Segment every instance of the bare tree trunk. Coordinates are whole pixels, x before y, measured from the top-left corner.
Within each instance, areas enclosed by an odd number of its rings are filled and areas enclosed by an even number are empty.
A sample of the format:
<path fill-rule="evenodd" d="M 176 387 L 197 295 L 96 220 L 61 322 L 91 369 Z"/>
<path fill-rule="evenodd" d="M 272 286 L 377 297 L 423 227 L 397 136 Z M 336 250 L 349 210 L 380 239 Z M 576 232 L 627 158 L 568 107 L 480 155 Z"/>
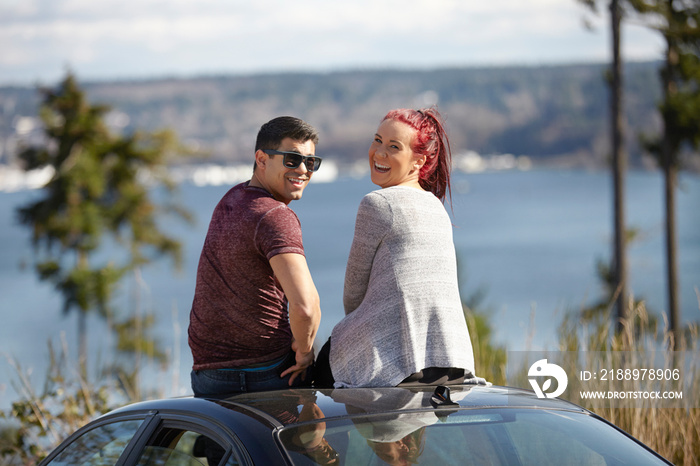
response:
<path fill-rule="evenodd" d="M 135 326 L 134 331 L 136 335 L 135 342 L 135 349 L 133 375 L 133 393 L 134 399 L 142 400 L 140 391 L 141 383 L 140 373 L 142 369 L 143 328 L 143 319 L 141 305 L 141 292 L 142 278 L 140 270 L 137 266 L 134 270 L 135 285 L 134 292 L 134 304 Z"/>
<path fill-rule="evenodd" d="M 675 190 L 677 183 L 677 167 L 671 161 L 666 160 L 667 165 L 664 169 L 665 186 L 666 232 L 667 277 L 668 289 L 668 313 L 670 330 L 674 338 L 673 344 L 678 341 L 680 326 L 680 320 L 678 298 L 677 257 L 677 247 L 675 210 Z"/>
<path fill-rule="evenodd" d="M 625 217 L 625 184 L 626 156 L 624 144 L 625 121 L 623 109 L 622 68 L 622 62 L 620 54 L 620 35 L 622 12 L 618 0 L 611 0 L 610 4 L 613 50 L 612 79 L 610 84 L 611 90 L 611 112 L 612 158 L 614 197 L 614 261 L 613 268 L 616 297 L 616 313 L 617 319 L 616 326 L 618 330 L 622 330 L 622 322 L 628 317 L 627 286 L 626 236 Z"/>
<path fill-rule="evenodd" d="M 86 378 L 87 374 L 87 312 L 79 308 L 77 318 L 77 327 L 79 344 L 78 353 L 79 370 L 81 375 Z"/>
<path fill-rule="evenodd" d="M 661 151 L 661 161 L 664 172 L 665 190 L 665 224 L 666 244 L 668 308 L 667 312 L 672 339 L 670 349 L 673 350 L 679 336 L 680 322 L 678 300 L 676 221 L 675 216 L 675 191 L 677 183 L 677 153 L 678 147 L 673 139 L 672 130 L 667 109 L 663 112 L 664 122 L 664 130 Z M 665 71 L 662 78 L 663 82 L 664 102 L 668 102 L 677 91 L 674 73 L 678 65 L 679 56 L 674 39 L 667 34 L 666 39 L 667 43 Z M 668 9 L 672 12 L 672 0 L 669 0 Z"/>
<path fill-rule="evenodd" d="M 79 369 L 81 376 L 87 379 L 87 354 L 88 350 L 87 346 L 87 314 L 88 310 L 79 305 L 76 310 L 78 314 L 77 318 L 78 346 L 78 357 Z M 79 252 L 77 260 L 78 266 L 87 268 L 88 259 L 86 254 L 83 252 Z"/>

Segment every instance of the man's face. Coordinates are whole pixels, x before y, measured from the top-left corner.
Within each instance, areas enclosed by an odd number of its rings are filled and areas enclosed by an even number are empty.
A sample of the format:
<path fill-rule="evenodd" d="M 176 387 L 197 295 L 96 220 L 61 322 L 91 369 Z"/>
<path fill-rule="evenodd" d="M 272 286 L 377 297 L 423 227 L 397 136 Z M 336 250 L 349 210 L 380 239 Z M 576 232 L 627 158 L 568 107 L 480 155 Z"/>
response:
<path fill-rule="evenodd" d="M 257 164 L 255 174 L 262 187 L 272 194 L 275 199 L 286 204 L 301 198 L 304 189 L 310 180 L 312 172 L 308 171 L 305 164 L 301 163 L 296 169 L 290 169 L 283 165 L 284 156 L 280 154 L 269 155 L 258 149 L 255 156 Z M 303 142 L 289 138 L 284 138 L 277 150 L 295 152 L 307 156 L 315 156 L 315 144 L 310 140 Z"/>

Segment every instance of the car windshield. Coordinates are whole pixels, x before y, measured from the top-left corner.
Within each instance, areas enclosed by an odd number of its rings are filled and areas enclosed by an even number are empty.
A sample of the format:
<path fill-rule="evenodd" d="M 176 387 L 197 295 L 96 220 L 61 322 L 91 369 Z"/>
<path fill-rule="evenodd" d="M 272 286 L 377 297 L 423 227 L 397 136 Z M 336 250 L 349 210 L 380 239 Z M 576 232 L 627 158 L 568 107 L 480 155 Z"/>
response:
<path fill-rule="evenodd" d="M 583 413 L 545 409 L 493 408 L 445 411 L 438 417 L 433 411 L 413 412 L 389 415 L 369 415 L 322 422 L 310 422 L 288 427 L 280 431 L 279 438 L 295 464 L 377 465 L 440 464 L 464 464 L 466 459 L 471 464 L 510 465 L 535 464 L 539 466 L 568 464 L 593 465 L 668 465 L 636 442 L 605 422 Z"/>

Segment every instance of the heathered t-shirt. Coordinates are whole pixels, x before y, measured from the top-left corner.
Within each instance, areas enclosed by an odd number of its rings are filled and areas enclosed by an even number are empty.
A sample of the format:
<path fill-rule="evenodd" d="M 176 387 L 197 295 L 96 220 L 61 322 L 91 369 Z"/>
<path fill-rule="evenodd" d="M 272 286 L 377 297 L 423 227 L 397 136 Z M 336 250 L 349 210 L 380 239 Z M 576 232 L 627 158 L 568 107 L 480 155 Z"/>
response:
<path fill-rule="evenodd" d="M 428 367 L 451 367 L 465 369 L 466 375 L 474 374 L 474 356 L 460 298 L 451 221 L 441 202 L 431 193 L 409 187 L 395 186 L 371 192 L 364 197 L 358 210 L 354 235 L 346 270 L 344 294 L 345 317 L 332 329 L 329 360 L 336 387 L 376 386 L 394 386 L 410 375 Z"/>
<path fill-rule="evenodd" d="M 250 186 L 245 182 L 234 187 L 226 193 L 214 210 L 198 265 L 195 292 L 191 311 L 188 338 L 194 361 L 193 370 L 232 368 L 265 362 L 282 356 L 291 350 L 292 335 L 289 323 L 286 297 L 268 261 L 277 254 L 292 253 L 304 255 L 300 222 L 295 213 L 283 203 L 276 200 L 264 189 Z"/>

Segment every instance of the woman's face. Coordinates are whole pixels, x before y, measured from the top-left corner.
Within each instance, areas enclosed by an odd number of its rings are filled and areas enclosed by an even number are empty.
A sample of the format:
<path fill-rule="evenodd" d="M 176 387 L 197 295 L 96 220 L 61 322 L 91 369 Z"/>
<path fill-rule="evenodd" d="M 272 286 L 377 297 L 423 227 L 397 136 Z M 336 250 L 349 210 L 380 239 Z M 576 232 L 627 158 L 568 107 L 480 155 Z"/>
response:
<path fill-rule="evenodd" d="M 401 185 L 420 187 L 418 181 L 420 168 L 426 159 L 413 153 L 411 147 L 416 131 L 405 123 L 393 120 L 384 120 L 378 128 L 368 152 L 371 177 L 373 183 L 383 188 Z"/>

